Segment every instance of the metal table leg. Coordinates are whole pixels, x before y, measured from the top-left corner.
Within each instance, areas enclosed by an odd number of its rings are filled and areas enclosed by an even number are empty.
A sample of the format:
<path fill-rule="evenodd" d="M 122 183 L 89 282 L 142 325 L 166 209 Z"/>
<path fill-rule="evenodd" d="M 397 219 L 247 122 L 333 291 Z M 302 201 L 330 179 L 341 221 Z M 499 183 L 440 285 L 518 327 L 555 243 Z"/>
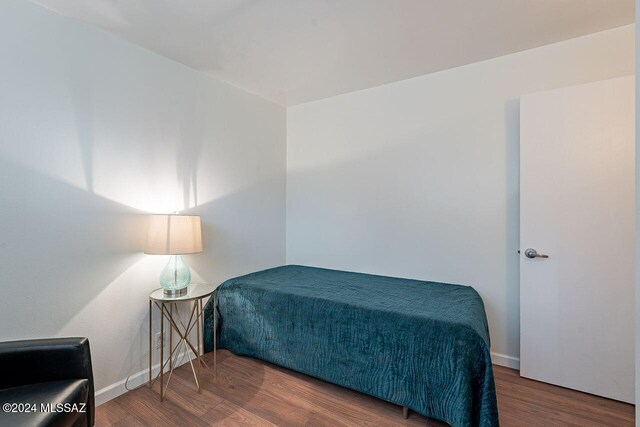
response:
<path fill-rule="evenodd" d="M 161 303 L 161 312 L 160 335 L 160 339 L 161 343 L 160 352 L 160 399 L 162 403 L 164 396 L 164 379 L 163 375 L 164 371 L 164 322 L 165 310 L 164 303 Z"/>
<path fill-rule="evenodd" d="M 152 325 L 152 302 L 150 298 L 149 303 L 149 374 L 148 387 L 151 388 L 152 386 L 152 336 L 153 332 Z"/>
<path fill-rule="evenodd" d="M 160 400 L 163 401 L 173 373 L 176 366 L 177 358 L 182 347 L 187 355 L 192 371 L 198 392 L 202 392 L 200 373 L 203 367 L 207 370 L 216 378 L 217 374 L 216 338 L 216 320 L 214 315 L 214 365 L 212 370 L 204 360 L 204 348 L 202 324 L 204 317 L 203 303 L 201 299 L 194 301 L 186 326 L 183 322 L 176 304 L 154 301 L 160 312 L 160 371 L 154 380 L 152 374 L 152 305 L 150 300 L 150 317 L 149 324 L 150 328 L 149 349 L 149 386 L 152 387 L 156 380 L 160 379 Z M 165 319 L 169 324 L 169 335 L 170 343 L 168 359 L 164 361 L 164 323 Z M 195 345 L 188 339 L 195 326 L 196 330 L 197 340 Z M 169 365 L 168 377 L 165 385 L 164 379 L 165 367 Z M 174 331 L 178 336 L 178 340 L 174 347 L 172 338 Z M 193 353 L 196 359 L 197 369 L 193 364 L 189 351 Z M 214 306 L 216 302 L 214 293 Z M 176 305 L 175 310 L 172 304 Z M 164 306 L 168 303 L 169 307 Z"/>

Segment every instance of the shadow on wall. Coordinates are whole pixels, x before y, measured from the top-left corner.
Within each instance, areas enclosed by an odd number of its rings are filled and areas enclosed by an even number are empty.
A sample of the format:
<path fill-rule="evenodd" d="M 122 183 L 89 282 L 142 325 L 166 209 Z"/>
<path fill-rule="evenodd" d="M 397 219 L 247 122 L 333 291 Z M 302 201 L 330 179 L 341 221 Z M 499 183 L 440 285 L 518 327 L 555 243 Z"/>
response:
<path fill-rule="evenodd" d="M 519 286 L 520 280 L 520 258 L 518 252 L 520 244 L 520 122 L 520 99 L 506 101 L 505 108 L 505 159 L 506 171 L 505 190 L 507 198 L 506 205 L 505 243 L 507 250 L 507 258 L 505 274 L 505 280 L 507 284 L 507 299 L 509 303 L 507 307 L 509 319 L 517 319 L 517 325 L 519 325 L 520 314 L 520 290 Z M 507 336 L 507 347 L 518 349 L 519 355 L 520 341 L 519 326 L 518 331 Z"/>

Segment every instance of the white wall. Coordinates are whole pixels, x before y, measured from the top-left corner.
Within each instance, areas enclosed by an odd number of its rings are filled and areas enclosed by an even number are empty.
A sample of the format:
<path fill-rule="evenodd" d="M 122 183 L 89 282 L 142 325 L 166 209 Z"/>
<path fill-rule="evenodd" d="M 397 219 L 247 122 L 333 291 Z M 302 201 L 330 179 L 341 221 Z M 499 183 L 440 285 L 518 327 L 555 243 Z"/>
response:
<path fill-rule="evenodd" d="M 23 0 L 3 0 L 0 4 L 0 247 L 3 259 L 0 271 L 0 340 L 61 336 L 88 336 L 92 347 L 96 388 L 101 389 L 147 367 L 148 293 L 156 287 L 165 258 L 142 255 L 147 212 L 170 212 L 184 209 L 202 215 L 205 252 L 185 258 L 198 278 L 217 283 L 229 277 L 285 263 L 285 205 L 286 113 L 285 109 L 88 26 L 59 16 Z M 110 395 L 122 389 L 119 383 Z"/>
<path fill-rule="evenodd" d="M 626 75 L 634 74 L 634 27 L 628 26 L 458 68 L 288 108 L 287 119 L 287 262 L 390 275 L 473 285 L 485 299 L 496 362 L 516 366 L 519 352 L 518 226 L 519 96 L 523 94 Z"/>

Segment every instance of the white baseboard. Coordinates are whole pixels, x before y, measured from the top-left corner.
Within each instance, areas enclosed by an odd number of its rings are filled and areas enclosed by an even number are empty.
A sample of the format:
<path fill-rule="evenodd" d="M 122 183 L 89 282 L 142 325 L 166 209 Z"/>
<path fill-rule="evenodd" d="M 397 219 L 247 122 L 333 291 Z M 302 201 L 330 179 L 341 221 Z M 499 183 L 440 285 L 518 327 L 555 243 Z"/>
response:
<path fill-rule="evenodd" d="M 95 404 L 98 406 L 111 400 L 125 393 L 130 390 L 147 383 L 149 369 L 145 369 L 129 376 L 128 383 L 126 378 L 116 382 L 95 392 Z M 190 361 L 185 357 L 185 353 L 181 353 L 176 360 L 181 361 L 177 366 L 179 366 Z M 159 373 L 160 367 L 160 362 L 152 367 L 152 377 L 155 377 Z M 193 359 L 196 357 L 189 351 L 189 356 Z M 166 373 L 169 368 L 165 368 Z"/>
<path fill-rule="evenodd" d="M 498 353 L 491 352 L 492 363 L 502 366 L 518 370 L 520 369 L 520 359 L 515 357 L 502 354 Z"/>

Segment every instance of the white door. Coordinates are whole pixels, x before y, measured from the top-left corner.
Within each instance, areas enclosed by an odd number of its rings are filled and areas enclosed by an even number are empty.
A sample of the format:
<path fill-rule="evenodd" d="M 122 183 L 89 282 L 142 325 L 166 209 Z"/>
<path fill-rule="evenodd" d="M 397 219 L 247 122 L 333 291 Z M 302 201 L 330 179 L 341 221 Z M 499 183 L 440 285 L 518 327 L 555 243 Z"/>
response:
<path fill-rule="evenodd" d="M 521 100 L 520 267 L 521 341 L 521 376 L 628 402 L 634 402 L 634 78 L 625 77 L 524 96 Z M 525 253 L 528 248 L 549 256 L 529 258 Z"/>

